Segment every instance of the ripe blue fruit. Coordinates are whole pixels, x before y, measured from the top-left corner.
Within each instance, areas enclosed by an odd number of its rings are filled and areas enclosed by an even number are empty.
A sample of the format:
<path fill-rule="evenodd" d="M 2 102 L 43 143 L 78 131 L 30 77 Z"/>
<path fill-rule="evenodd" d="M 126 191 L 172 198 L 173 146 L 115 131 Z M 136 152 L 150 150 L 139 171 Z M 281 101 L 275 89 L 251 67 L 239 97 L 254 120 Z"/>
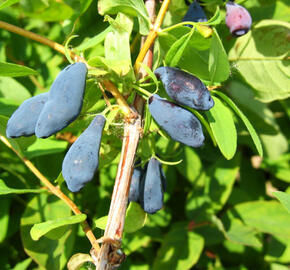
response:
<path fill-rule="evenodd" d="M 80 62 L 69 65 L 61 71 L 53 83 L 50 89 L 48 99 L 40 114 L 36 125 L 35 132 L 36 136 L 40 138 L 44 138 L 48 137 L 64 128 L 77 118 L 81 110 L 86 82 L 87 68 L 85 64 Z"/>
<path fill-rule="evenodd" d="M 168 134 L 173 140 L 177 141 L 189 146 L 194 147 L 198 147 L 202 146 L 204 141 L 204 137 L 201 125 L 199 121 L 192 113 L 185 109 L 155 94 L 150 97 L 148 101 L 149 105 L 149 110 L 151 114 L 154 119 Z"/>
<path fill-rule="evenodd" d="M 88 127 L 79 137 L 70 148 L 67 153 L 64 159 L 62 166 L 62 174 L 67 184 L 69 190 L 73 192 L 78 192 L 87 182 L 91 181 L 98 167 L 99 156 L 99 152 L 102 134 L 103 129 L 105 124 L 105 118 L 101 115 L 97 115 L 93 120 Z"/>
<path fill-rule="evenodd" d="M 36 124 L 39 116 L 48 98 L 48 93 L 43 93 L 28 99 L 23 102 L 12 115 L 9 120 L 7 124 L 6 134 L 8 138 L 16 138 L 22 136 L 29 136 L 34 135 L 35 129 Z"/>
<path fill-rule="evenodd" d="M 173 100 L 182 105 L 185 105 L 191 108 L 199 110 L 208 110 L 214 106 L 214 102 L 208 90 L 201 80 L 191 74 L 181 70 L 177 68 L 169 67 L 159 67 L 153 72 L 162 82 L 167 93 Z"/>
<path fill-rule="evenodd" d="M 237 37 L 241 36 L 247 33 L 251 27 L 252 21 L 251 15 L 250 14 L 247 10 L 247 9 L 231 1 L 229 1 L 226 5 L 226 24 L 230 31 L 232 35 L 232 36 Z"/>
<path fill-rule="evenodd" d="M 198 2 L 196 1 L 194 1 L 194 2 L 190 4 L 189 8 L 182 21 L 202 22 L 206 22 L 207 20 L 207 18 L 202 8 Z M 192 25 L 187 25 L 187 26 L 192 28 Z"/>
<path fill-rule="evenodd" d="M 146 172 L 143 177 L 141 182 L 140 189 L 140 202 L 142 207 L 144 211 L 150 214 L 153 214 L 162 208 L 163 204 L 164 191 L 164 185 L 163 180 L 164 175 L 162 171 L 161 163 L 155 158 L 151 158 L 148 164 Z"/>
<path fill-rule="evenodd" d="M 143 171 L 141 167 L 138 167 L 134 168 L 131 180 L 130 188 L 129 193 L 129 198 L 128 196 L 129 201 L 139 202 L 139 187 L 142 175 L 143 175 Z"/>

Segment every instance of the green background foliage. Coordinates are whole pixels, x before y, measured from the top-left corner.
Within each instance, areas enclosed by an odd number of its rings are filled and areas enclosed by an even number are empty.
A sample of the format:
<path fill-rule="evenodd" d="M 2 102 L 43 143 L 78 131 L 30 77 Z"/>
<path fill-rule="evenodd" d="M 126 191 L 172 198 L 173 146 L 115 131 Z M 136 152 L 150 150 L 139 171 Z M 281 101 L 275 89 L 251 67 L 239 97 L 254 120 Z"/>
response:
<path fill-rule="evenodd" d="M 199 77 L 206 85 L 218 87 L 212 93 L 216 104 L 210 111 L 199 113 L 206 139 L 204 147 L 197 149 L 188 148 L 172 140 L 154 123 L 145 105 L 145 132 L 138 147 L 137 156 L 144 163 L 155 153 L 164 161 L 163 167 L 167 180 L 164 208 L 152 216 L 145 214 L 138 204 L 131 203 L 127 211 L 123 245 L 127 258 L 120 269 L 141 270 L 172 269 L 176 270 L 197 269 L 260 269 L 285 270 L 290 263 L 290 187 L 289 123 L 290 113 L 289 63 L 290 3 L 285 0 L 266 0 L 240 1 L 251 13 L 253 20 L 252 30 L 246 35 L 237 39 L 231 37 L 224 23 L 225 11 L 224 2 L 220 0 L 207 0 L 202 2 L 214 32 L 208 38 L 197 24 L 192 29 L 185 26 L 171 27 L 181 21 L 187 9 L 185 0 L 172 0 L 154 47 L 154 68 L 164 64 L 181 68 Z M 76 253 L 89 253 L 91 246 L 79 224 L 86 217 L 96 236 L 101 238 L 106 221 L 120 154 L 123 129 L 121 115 L 118 110 L 109 113 L 101 144 L 99 169 L 93 180 L 75 195 L 68 191 L 61 174 L 61 164 L 70 143 L 63 139 L 64 135 L 79 136 L 92 120 L 92 115 L 103 111 L 107 107 L 97 81 L 107 77 L 118 85 L 119 91 L 132 100 L 134 89 L 144 85 L 137 84 L 132 67 L 139 51 L 140 36 L 149 33 L 151 23 L 142 0 L 115 0 L 63 0 L 7 0 L 0 2 L 0 19 L 63 44 L 72 34 L 79 36 L 71 41 L 69 47 L 82 54 L 91 66 L 95 67 L 88 79 L 82 112 L 78 119 L 57 135 L 44 140 L 35 137 L 14 139 L 8 139 L 14 148 L 33 162 L 40 171 L 74 201 L 85 215 L 74 216 L 65 204 L 42 187 L 37 179 L 11 150 L 0 142 L 0 268 L 9 270 L 42 269 L 54 270 L 64 269 L 69 259 Z M 56 75 L 69 63 L 65 57 L 46 46 L 4 30 L 0 28 L 0 134 L 4 136 L 7 122 L 10 116 L 22 102 L 32 96 L 48 91 Z M 151 85 L 144 86 L 148 92 L 156 91 L 156 82 L 154 77 Z M 165 97 L 165 89 L 160 85 L 158 94 Z M 87 262 L 81 269 L 89 269 L 91 262 Z M 84 254 L 79 257 L 82 262 L 88 260 Z M 109 95 L 110 103 L 115 104 L 114 99 Z"/>

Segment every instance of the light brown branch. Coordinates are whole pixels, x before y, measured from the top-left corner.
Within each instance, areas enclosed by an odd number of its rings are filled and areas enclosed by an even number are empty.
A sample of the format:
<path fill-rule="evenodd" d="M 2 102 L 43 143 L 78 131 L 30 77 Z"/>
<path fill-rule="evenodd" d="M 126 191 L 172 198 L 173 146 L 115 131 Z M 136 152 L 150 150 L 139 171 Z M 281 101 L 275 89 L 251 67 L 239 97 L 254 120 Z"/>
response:
<path fill-rule="evenodd" d="M 123 232 L 127 204 L 131 178 L 134 165 L 134 161 L 137 148 L 141 132 L 142 132 L 141 119 L 144 104 L 144 100 L 140 96 L 136 96 L 134 102 L 134 106 L 137 111 L 139 116 L 134 123 L 125 123 L 124 136 L 122 150 L 113 192 L 106 228 L 103 239 L 104 239 L 103 244 L 97 258 L 96 265 L 96 270 L 110 270 L 115 269 L 119 265 L 114 265 L 110 260 L 112 257 L 112 243 L 115 242 L 121 241 Z M 146 39 L 143 36 L 142 41 L 143 45 L 137 58 L 135 65 L 135 70 L 136 76 L 141 77 L 146 76 L 146 72 L 142 69 L 140 69 L 140 63 L 136 65 L 137 61 L 141 61 L 150 68 L 152 68 L 153 54 L 153 45 L 156 35 L 151 33 L 153 32 L 157 33 L 155 29 L 159 29 L 170 1 L 165 0 L 160 10 L 158 23 L 156 23 Z M 152 21 L 154 21 L 155 15 L 155 0 L 147 0 L 145 3 L 146 7 Z M 149 41 L 146 40 L 150 37 Z"/>

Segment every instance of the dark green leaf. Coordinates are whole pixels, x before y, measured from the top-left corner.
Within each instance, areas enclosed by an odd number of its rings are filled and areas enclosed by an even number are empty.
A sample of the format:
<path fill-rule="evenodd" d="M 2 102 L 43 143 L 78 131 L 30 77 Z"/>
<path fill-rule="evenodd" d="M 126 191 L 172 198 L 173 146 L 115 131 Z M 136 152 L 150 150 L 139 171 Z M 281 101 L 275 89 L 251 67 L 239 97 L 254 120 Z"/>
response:
<path fill-rule="evenodd" d="M 263 151 L 262 147 L 261 142 L 254 128 L 248 119 L 243 113 L 234 103 L 232 100 L 222 93 L 218 91 L 214 91 L 214 93 L 221 97 L 224 101 L 228 103 L 228 104 L 233 110 L 242 120 L 247 128 L 252 138 L 258 152 L 260 156 L 263 156 Z"/>
<path fill-rule="evenodd" d="M 272 193 L 274 194 L 272 195 L 276 196 L 281 203 L 286 209 L 290 214 L 290 195 L 284 192 L 278 191 L 276 191 Z"/>
<path fill-rule="evenodd" d="M 64 152 L 67 147 L 68 143 L 67 141 L 64 141 L 52 139 L 49 138 L 45 140 L 41 139 L 37 139 L 32 145 L 30 145 L 24 153 L 26 157 L 30 159 L 36 157 L 55 153 L 59 153 Z"/>
<path fill-rule="evenodd" d="M 9 212 L 10 208 L 11 200 L 10 198 L 2 197 L 0 199 L 0 228 L 1 226 L 0 235 L 0 242 L 2 243 L 6 237 L 8 229 L 9 223 Z M 4 180 L 0 180 L 1 181 L 0 183 Z"/>
<path fill-rule="evenodd" d="M 17 189 L 8 187 L 4 181 L 0 179 L 0 195 L 17 194 L 34 193 L 38 193 L 45 192 L 48 190 L 42 189 Z"/>
<path fill-rule="evenodd" d="M 158 252 L 152 268 L 154 270 L 166 269 L 169 270 L 179 270 L 190 269 L 197 262 L 202 251 L 204 245 L 204 241 L 202 237 L 187 229 L 185 226 L 174 226 L 168 233 L 162 241 L 162 245 Z"/>
<path fill-rule="evenodd" d="M 43 222 L 47 220 L 62 218 L 71 214 L 71 210 L 64 202 L 53 195 L 41 194 L 34 197 L 27 205 L 26 209 L 21 218 L 21 238 L 26 253 L 37 262 L 37 264 L 41 266 L 45 269 L 63 269 L 67 262 L 72 251 L 74 244 L 76 233 L 75 226 L 69 226 L 64 228 L 61 232 L 61 235 L 56 229 L 51 232 L 37 241 L 31 240 L 30 231 L 34 224 Z"/>
<path fill-rule="evenodd" d="M 19 2 L 21 0 L 8 0 L 4 1 L 4 2 L 0 4 L 0 10 L 4 8 L 8 7 L 14 4 Z"/>
<path fill-rule="evenodd" d="M 9 63 L 0 62 L 0 76 L 11 77 L 16 77 L 23 76 L 34 75 L 38 73 L 34 70 L 29 68 L 22 65 L 18 65 Z M 0 7 L 1 9 L 1 5 Z"/>
<path fill-rule="evenodd" d="M 125 223 L 124 227 L 124 231 L 128 233 L 132 233 L 140 229 L 144 226 L 146 221 L 147 215 L 143 210 L 140 205 L 140 204 L 134 202 L 130 202 L 130 203 L 127 209 Z"/>
<path fill-rule="evenodd" d="M 257 98 L 258 98 L 264 102 L 268 102 L 280 99 L 285 99 L 290 96 L 290 88 L 289 83 L 290 76 L 288 71 L 289 67 L 289 58 L 290 44 L 286 38 L 289 32 L 290 24 L 286 22 L 271 20 L 263 20 L 256 24 L 250 34 L 239 38 L 229 53 L 229 60 L 235 62 L 239 71 L 247 83 L 253 87 Z"/>
<path fill-rule="evenodd" d="M 36 241 L 40 239 L 40 238 L 48 233 L 53 230 L 64 226 L 80 223 L 86 220 L 86 215 L 84 214 L 78 214 L 80 215 L 71 216 L 48 221 L 34 224 L 30 231 L 31 237 L 32 239 Z"/>
<path fill-rule="evenodd" d="M 26 270 L 29 266 L 31 264 L 32 260 L 31 258 L 27 258 L 27 259 L 23 261 L 16 264 L 16 266 L 11 270 Z"/>
<path fill-rule="evenodd" d="M 214 31 L 211 42 L 209 57 L 209 69 L 211 85 L 212 83 L 225 81 L 229 76 L 230 70 L 230 68 L 229 64 L 225 50 L 216 30 L 214 30 Z"/>
<path fill-rule="evenodd" d="M 253 202 L 248 202 L 236 205 L 231 212 L 234 216 L 241 218 L 244 223 L 252 227 L 261 232 L 272 234 L 276 236 L 281 237 L 290 241 L 290 229 L 289 225 L 290 221 L 290 215 L 285 210 L 283 206 L 279 203 L 275 201 L 255 201 Z"/>
<path fill-rule="evenodd" d="M 217 98 L 213 97 L 215 104 L 211 110 L 206 112 L 207 117 L 211 127 L 218 146 L 225 158 L 230 159 L 233 157 L 236 151 L 237 143 L 237 134 L 236 129 L 231 111 Z"/>

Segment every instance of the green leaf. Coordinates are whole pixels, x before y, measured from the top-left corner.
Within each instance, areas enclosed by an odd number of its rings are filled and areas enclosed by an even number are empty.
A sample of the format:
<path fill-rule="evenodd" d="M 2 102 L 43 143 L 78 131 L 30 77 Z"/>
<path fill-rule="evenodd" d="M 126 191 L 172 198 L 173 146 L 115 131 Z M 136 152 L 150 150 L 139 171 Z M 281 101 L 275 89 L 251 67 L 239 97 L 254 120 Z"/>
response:
<path fill-rule="evenodd" d="M 37 71 L 34 70 L 29 68 L 22 65 L 18 65 L 9 63 L 0 62 L 0 76 L 11 77 L 17 77 L 22 76 L 33 75 L 37 74 Z"/>
<path fill-rule="evenodd" d="M 288 266 L 280 264 L 273 263 L 272 265 L 271 263 L 271 267 L 270 270 L 287 270 L 290 268 Z"/>
<path fill-rule="evenodd" d="M 238 39 L 232 48 L 229 53 L 229 60 L 234 61 L 239 71 L 247 83 L 253 87 L 257 98 L 264 102 L 269 102 L 280 99 L 285 99 L 290 96 L 290 88 L 289 81 L 290 77 L 289 72 L 289 58 L 290 44 L 287 40 L 287 35 L 289 34 L 290 24 L 286 22 L 271 20 L 263 20 L 258 23 L 255 26 L 249 34 Z"/>
<path fill-rule="evenodd" d="M 124 232 L 131 233 L 132 233 L 140 229 L 144 226 L 146 221 L 147 215 L 143 210 L 140 205 L 140 204 L 134 202 L 130 202 L 129 207 L 127 208 L 125 221 Z"/>
<path fill-rule="evenodd" d="M 254 246 L 261 247 L 262 245 L 258 238 L 257 238 L 255 229 L 249 227 L 244 225 L 239 219 L 232 219 L 230 223 L 230 225 L 227 231 L 226 230 L 226 235 L 229 240 L 236 243 L 249 246 Z"/>
<path fill-rule="evenodd" d="M 147 11 L 145 7 L 144 2 L 141 0 L 99 0 L 98 3 L 98 10 L 101 15 L 108 14 L 116 14 L 120 12 L 124 13 L 130 16 L 133 16 L 138 17 L 139 27 L 139 31 L 141 35 L 145 35 L 149 33 L 150 27 L 150 22 Z"/>
<path fill-rule="evenodd" d="M 216 9 L 216 10 L 213 16 L 214 17 L 212 17 L 207 21 L 207 25 L 215 25 L 220 24 L 220 23 L 223 19 L 223 17 L 220 11 L 220 9 L 218 5 Z"/>
<path fill-rule="evenodd" d="M 146 221 L 147 215 L 143 210 L 139 204 L 134 202 L 131 202 L 128 207 L 126 213 L 125 223 L 124 230 L 127 233 L 131 233 L 135 232 L 140 229 L 144 226 Z M 104 216 L 102 217 L 97 219 L 94 223 L 95 227 L 96 227 L 102 230 L 105 230 L 108 218 L 108 216 Z"/>
<path fill-rule="evenodd" d="M 288 263 L 289 265 L 290 259 L 290 245 L 289 238 L 276 237 L 272 236 L 267 243 L 267 247 L 265 255 L 265 260 L 268 262 L 273 262 Z"/>
<path fill-rule="evenodd" d="M 0 115 L 7 116 L 5 117 L 10 117 L 15 110 L 17 109 L 19 104 L 14 102 L 15 101 L 7 99 L 3 98 L 0 98 Z"/>
<path fill-rule="evenodd" d="M 261 133 L 271 134 L 275 134 L 279 131 L 279 127 L 277 123 L 274 115 L 272 111 L 268 108 L 267 104 L 263 103 L 255 98 L 254 91 L 253 89 L 237 80 L 232 80 L 228 85 L 228 95 L 231 96 L 236 105 L 245 113 L 252 123 L 255 123 L 255 129 Z"/>
<path fill-rule="evenodd" d="M 212 221 L 223 234 L 226 239 L 234 243 L 242 245 L 251 246 L 261 247 L 262 245 L 258 238 L 257 237 L 257 231 L 253 228 L 246 225 L 239 219 L 232 216 L 228 214 L 227 214 L 223 216 L 222 220 L 218 219 L 216 216 L 212 216 Z"/>
<path fill-rule="evenodd" d="M 0 242 L 2 243 L 6 237 L 8 231 L 9 221 L 9 214 L 11 202 L 11 199 L 9 198 L 2 198 L 4 197 L 0 198 L 0 228 L 1 226 L 0 235 Z M 4 180 L 0 180 L 1 181 L 0 183 Z"/>
<path fill-rule="evenodd" d="M 209 65 L 210 81 L 212 85 L 215 82 L 221 82 L 226 80 L 229 76 L 230 72 L 230 68 L 226 53 L 222 43 L 218 34 L 216 30 L 214 30 L 214 31 L 211 42 L 209 57 L 209 61 L 208 63 Z"/>
<path fill-rule="evenodd" d="M 254 128 L 248 119 L 243 113 L 236 105 L 233 101 L 224 94 L 219 91 L 214 91 L 212 92 L 219 96 L 224 100 L 224 101 L 228 103 L 228 104 L 233 110 L 241 119 L 244 123 L 248 130 L 252 138 L 258 152 L 260 156 L 263 156 L 263 150 L 261 142 Z"/>
<path fill-rule="evenodd" d="M 290 241 L 290 226 L 289 228 L 290 220 L 290 215 L 287 213 L 282 205 L 276 201 L 256 201 L 243 203 L 237 205 L 230 211 L 232 215 L 236 217 L 241 218 L 244 223 L 252 227 L 261 232 L 272 234 L 278 237 L 281 237 Z"/>
<path fill-rule="evenodd" d="M 30 145 L 24 153 L 25 156 L 29 159 L 40 156 L 45 155 L 51 154 L 64 152 L 68 146 L 68 142 L 66 141 L 57 140 L 48 138 L 45 140 L 41 139 L 37 139 L 32 145 Z"/>
<path fill-rule="evenodd" d="M 271 134 L 262 134 L 260 135 L 265 153 L 265 156 L 269 158 L 270 159 L 276 160 L 280 158 L 282 154 L 286 153 L 287 152 L 289 148 L 289 144 L 284 134 L 280 131 L 279 133 L 273 135 Z"/>
<path fill-rule="evenodd" d="M 102 230 L 105 230 L 108 219 L 108 216 L 104 216 L 102 217 L 101 217 L 96 220 L 95 219 L 94 226 L 96 228 L 98 228 Z"/>
<path fill-rule="evenodd" d="M 53 230 L 64 226 L 80 223 L 86 220 L 86 215 L 84 214 L 81 214 L 77 215 L 61 218 L 40 223 L 34 224 L 30 231 L 30 232 L 32 239 L 36 241 L 40 239 L 40 238 L 48 233 Z"/>
<path fill-rule="evenodd" d="M 284 192 L 279 191 L 275 191 L 273 192 L 272 192 L 274 196 L 276 196 L 281 203 L 286 209 L 290 214 L 290 195 Z"/>
<path fill-rule="evenodd" d="M 224 206 L 228 199 L 232 191 L 235 180 L 239 170 L 239 166 L 240 160 L 239 155 L 236 155 L 232 160 L 228 161 L 224 159 L 221 159 L 214 163 L 210 171 L 209 176 L 211 177 L 206 178 L 205 190 L 205 194 L 209 195 L 211 207 L 214 212 L 218 212 Z"/>
<path fill-rule="evenodd" d="M 27 89 L 24 86 L 14 79 L 9 77 L 0 77 L 0 96 L 14 101 L 20 104 L 21 103 L 25 100 L 31 97 L 31 95 Z"/>
<path fill-rule="evenodd" d="M 187 46 L 191 38 L 194 33 L 194 28 L 192 28 L 192 30 L 188 33 L 176 41 L 171 47 L 167 53 L 165 59 L 166 64 L 169 66 L 173 67 L 177 66 L 183 54 L 183 53 Z"/>
<path fill-rule="evenodd" d="M 193 184 L 200 175 L 202 171 L 202 166 L 201 161 L 198 154 L 195 151 L 195 150 L 190 147 L 185 146 L 183 149 L 183 154 L 181 157 L 183 160 L 183 162 L 177 165 L 177 168 L 180 174 L 181 174 L 189 181 Z M 191 165 L 194 164 L 194 166 Z"/>
<path fill-rule="evenodd" d="M 34 193 L 38 193 L 47 192 L 47 190 L 43 189 L 17 189 L 8 187 L 4 181 L 0 179 L 0 195 L 17 194 Z"/>
<path fill-rule="evenodd" d="M 163 239 L 161 247 L 158 251 L 157 256 L 153 264 L 153 270 L 158 270 L 162 269 L 171 270 L 182 270 L 189 269 L 196 264 L 201 254 L 204 245 L 204 241 L 202 237 L 189 230 L 186 226 L 174 226 Z"/>
<path fill-rule="evenodd" d="M 6 0 L 6 1 L 0 4 L 0 10 L 4 8 L 8 7 L 14 4 L 19 2 L 21 0 Z"/>
<path fill-rule="evenodd" d="M 86 40 L 79 45 L 79 46 L 74 49 L 77 49 L 79 51 L 84 51 L 99 44 L 104 41 L 107 34 L 111 31 L 112 31 L 112 27 L 110 26 L 103 31 L 97 35 L 91 38 L 86 39 Z"/>
<path fill-rule="evenodd" d="M 48 234 L 37 241 L 31 239 L 30 231 L 34 224 L 40 223 L 46 220 L 52 220 L 65 217 L 71 215 L 71 209 L 61 200 L 53 195 L 47 195 L 45 192 L 32 198 L 32 200 L 28 202 L 26 208 L 21 217 L 21 229 L 20 229 L 23 246 L 26 253 L 40 266 L 45 269 L 63 269 L 67 262 L 73 249 L 76 235 L 76 226 L 70 226 L 53 230 Z M 58 229 L 62 229 L 61 234 L 59 233 Z"/>
<path fill-rule="evenodd" d="M 105 56 L 107 60 L 118 60 L 123 61 L 121 60 L 131 61 L 130 46 L 130 42 L 129 42 L 131 31 L 132 31 L 133 23 L 132 19 L 119 12 L 115 20 L 111 19 L 109 21 L 111 24 L 111 31 L 106 35 L 105 42 Z"/>
<path fill-rule="evenodd" d="M 210 81 L 208 66 L 209 56 L 209 50 L 211 42 L 211 38 L 206 38 L 202 36 L 199 32 L 195 31 L 184 50 L 178 62 L 178 67 L 187 71 L 193 74 L 203 80 Z M 179 50 L 177 45 L 182 46 L 182 44 L 179 40 L 190 32 L 192 30 L 188 27 L 182 26 L 173 30 L 168 33 L 167 32 L 163 33 L 162 32 L 158 35 L 160 44 L 163 51 L 170 53 L 168 58 L 166 54 L 166 59 L 169 63 L 174 56 L 173 52 Z M 176 46 L 175 50 L 171 49 L 175 44 Z"/>
<path fill-rule="evenodd" d="M 237 143 L 237 134 L 236 129 L 231 111 L 217 98 L 213 97 L 215 103 L 214 107 L 210 110 L 205 113 L 207 117 L 213 132 L 215 138 L 219 148 L 226 159 L 231 159 L 234 155 L 236 151 Z"/>
<path fill-rule="evenodd" d="M 29 266 L 31 264 L 32 260 L 31 258 L 27 258 L 27 259 L 21 262 L 17 263 L 15 267 L 12 269 L 10 270 L 26 270 Z"/>
<path fill-rule="evenodd" d="M 86 81 L 86 85 L 85 94 L 83 100 L 83 104 L 81 112 L 81 114 L 83 114 L 90 110 L 101 98 L 102 97 L 102 93 L 95 79 L 90 79 Z"/>
<path fill-rule="evenodd" d="M 39 19 L 46 22 L 63 21 L 70 18 L 74 13 L 74 11 L 70 6 L 63 2 L 57 1 L 53 1 L 49 0 L 47 4 L 37 10 L 27 10 L 25 13 L 26 16 L 36 19 Z M 23 5 L 27 5 L 27 2 L 23 2 L 26 3 Z"/>
<path fill-rule="evenodd" d="M 287 154 L 280 155 L 278 159 L 263 159 L 261 166 L 261 168 L 265 169 L 265 170 L 270 172 L 273 175 L 279 179 L 286 182 L 290 183 L 290 162 L 289 164 L 290 159 L 290 155 L 289 153 L 285 153 Z"/>

